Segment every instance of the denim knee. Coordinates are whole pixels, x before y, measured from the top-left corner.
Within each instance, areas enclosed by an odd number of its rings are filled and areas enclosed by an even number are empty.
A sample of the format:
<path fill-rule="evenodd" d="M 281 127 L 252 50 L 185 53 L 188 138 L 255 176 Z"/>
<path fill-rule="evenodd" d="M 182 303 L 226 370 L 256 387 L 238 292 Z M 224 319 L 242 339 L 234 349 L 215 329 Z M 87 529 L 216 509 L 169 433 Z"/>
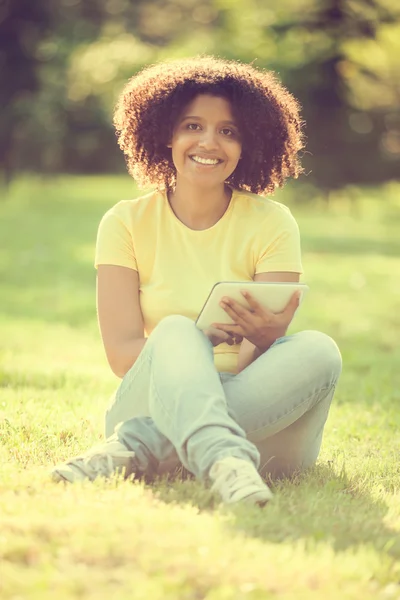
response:
<path fill-rule="evenodd" d="M 310 359 L 313 369 L 321 372 L 327 380 L 331 381 L 332 385 L 335 385 L 342 371 L 342 359 L 340 351 L 335 341 L 328 335 L 322 332 L 315 330 L 306 330 L 295 334 L 296 342 L 303 348 L 298 350 L 310 355 Z"/>
<path fill-rule="evenodd" d="M 187 317 L 182 315 L 177 314 L 175 315 L 170 315 L 163 318 L 157 325 L 154 331 L 160 331 L 158 330 L 168 331 L 172 329 L 174 331 L 178 328 L 195 328 L 195 324 L 193 320 Z"/>
<path fill-rule="evenodd" d="M 189 342 L 203 342 L 208 341 L 207 337 L 196 326 L 194 321 L 187 317 L 180 315 L 169 315 L 161 320 L 157 325 L 149 337 L 148 342 L 149 348 L 153 343 L 167 345 L 172 350 L 175 346 L 175 344 L 180 345 L 183 339 L 187 340 Z"/>

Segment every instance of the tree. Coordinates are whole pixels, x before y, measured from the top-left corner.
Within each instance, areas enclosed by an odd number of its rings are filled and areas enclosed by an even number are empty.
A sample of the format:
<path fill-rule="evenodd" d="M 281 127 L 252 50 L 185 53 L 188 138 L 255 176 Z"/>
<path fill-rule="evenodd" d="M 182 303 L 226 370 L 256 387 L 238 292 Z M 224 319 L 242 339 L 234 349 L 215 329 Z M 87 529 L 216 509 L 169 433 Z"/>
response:
<path fill-rule="evenodd" d="M 39 86 L 37 71 L 38 58 L 36 53 L 44 33 L 49 30 L 51 19 L 49 7 L 47 0 L 38 0 L 34 2 L 27 0 L 3 2 L 0 24 L 0 56 L 3 84 L 0 88 L 0 101 L 2 108 L 2 116 L 0 122 L 0 161 L 6 182 L 10 179 L 12 172 L 18 164 L 16 141 L 18 130 L 23 124 L 29 111 L 29 106 L 35 93 L 37 93 Z"/>
<path fill-rule="evenodd" d="M 76 44 L 95 39 L 106 16 L 101 0 L 64 0 L 54 3 L 49 0 L 9 0 L 3 3 L 0 15 L 0 60 L 3 84 L 0 89 L 0 101 L 3 108 L 0 119 L 0 163 L 5 181 L 9 181 L 14 171 L 20 168 L 35 168 L 42 171 L 63 168 L 63 154 L 61 150 L 66 135 L 68 122 L 65 101 L 66 84 L 64 74 L 72 47 Z"/>
<path fill-rule="evenodd" d="M 101 172 L 123 168 L 123 160 L 116 144 L 112 124 L 112 111 L 117 95 L 128 77 L 147 64 L 166 58 L 188 56 L 206 52 L 255 64 L 276 71 L 286 85 L 302 102 L 308 142 L 303 162 L 310 181 L 328 190 L 352 183 L 376 183 L 397 176 L 400 164 L 400 77 L 398 57 L 400 53 L 400 8 L 396 0 L 280 0 L 278 4 L 255 0 L 134 0 L 60 0 L 56 3 L 46 0 L 14 0 L 7 3 L 0 26 L 0 55 L 4 74 L 0 97 L 7 109 L 0 116 L 0 150 L 8 177 L 13 168 L 33 168 L 44 172 L 60 170 Z"/>
<path fill-rule="evenodd" d="M 294 95 L 300 99 L 306 124 L 307 150 L 303 162 L 310 181 L 327 190 L 339 188 L 346 184 L 378 183 L 385 180 L 398 177 L 400 164 L 400 9 L 396 0 L 283 0 L 273 6 L 253 0 L 240 0 L 234 3 L 224 0 L 217 0 L 224 23 L 220 31 L 218 45 L 224 55 L 245 60 L 276 71 Z"/>

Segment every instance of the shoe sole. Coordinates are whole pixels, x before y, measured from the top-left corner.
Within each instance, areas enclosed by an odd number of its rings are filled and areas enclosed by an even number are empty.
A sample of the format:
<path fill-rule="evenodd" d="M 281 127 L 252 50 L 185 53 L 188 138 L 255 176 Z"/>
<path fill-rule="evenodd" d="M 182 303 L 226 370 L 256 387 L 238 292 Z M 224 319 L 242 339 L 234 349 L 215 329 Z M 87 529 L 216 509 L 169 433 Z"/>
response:
<path fill-rule="evenodd" d="M 86 476 L 81 477 L 77 477 L 73 472 L 69 474 L 64 474 L 64 472 L 56 468 L 50 472 L 51 479 L 57 483 L 63 482 L 72 484 L 78 481 L 89 480 L 93 481 L 88 477 Z M 115 473 L 120 473 L 124 472 L 124 479 L 130 478 L 135 472 L 132 465 L 125 465 L 122 467 L 116 468 Z"/>
<path fill-rule="evenodd" d="M 264 491 L 260 492 L 258 491 L 251 494 L 243 497 L 234 501 L 232 504 L 240 503 L 241 502 L 254 505 L 257 505 L 261 507 L 265 506 L 273 497 L 273 496 L 269 489 L 268 491 Z"/>
<path fill-rule="evenodd" d="M 74 480 L 71 480 L 67 477 L 63 475 L 58 471 L 57 470 L 53 470 L 50 474 L 52 480 L 56 483 L 64 482 L 67 483 L 74 483 Z"/>

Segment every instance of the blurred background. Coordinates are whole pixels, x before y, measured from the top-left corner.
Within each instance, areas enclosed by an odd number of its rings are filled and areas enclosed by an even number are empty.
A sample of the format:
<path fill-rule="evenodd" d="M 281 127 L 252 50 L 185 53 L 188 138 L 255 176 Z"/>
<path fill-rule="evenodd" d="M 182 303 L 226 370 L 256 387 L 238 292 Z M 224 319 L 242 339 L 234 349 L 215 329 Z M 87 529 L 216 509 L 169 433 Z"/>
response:
<path fill-rule="evenodd" d="M 162 59 L 208 53 L 243 61 L 274 70 L 302 104 L 308 142 L 303 162 L 307 173 L 306 182 L 327 195 L 346 186 L 377 185 L 400 177 L 400 1 L 393 0 L 234 0 L 1 0 L 0 5 L 0 63 L 1 75 L 0 152 L 2 181 L 7 184 L 20 172 L 94 174 L 125 172 L 123 156 L 117 146 L 112 124 L 113 105 L 126 80 L 144 66 Z"/>

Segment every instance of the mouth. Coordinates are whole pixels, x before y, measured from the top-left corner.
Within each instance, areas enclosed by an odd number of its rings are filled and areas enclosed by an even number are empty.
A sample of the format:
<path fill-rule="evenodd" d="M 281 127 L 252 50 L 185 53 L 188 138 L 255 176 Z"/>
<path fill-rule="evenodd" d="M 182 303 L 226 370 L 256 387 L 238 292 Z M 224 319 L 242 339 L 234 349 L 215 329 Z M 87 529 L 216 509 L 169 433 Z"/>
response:
<path fill-rule="evenodd" d="M 217 165 L 223 162 L 221 159 L 215 158 L 207 158 L 197 155 L 190 155 L 189 157 L 194 163 L 202 165 L 212 167 Z"/>

